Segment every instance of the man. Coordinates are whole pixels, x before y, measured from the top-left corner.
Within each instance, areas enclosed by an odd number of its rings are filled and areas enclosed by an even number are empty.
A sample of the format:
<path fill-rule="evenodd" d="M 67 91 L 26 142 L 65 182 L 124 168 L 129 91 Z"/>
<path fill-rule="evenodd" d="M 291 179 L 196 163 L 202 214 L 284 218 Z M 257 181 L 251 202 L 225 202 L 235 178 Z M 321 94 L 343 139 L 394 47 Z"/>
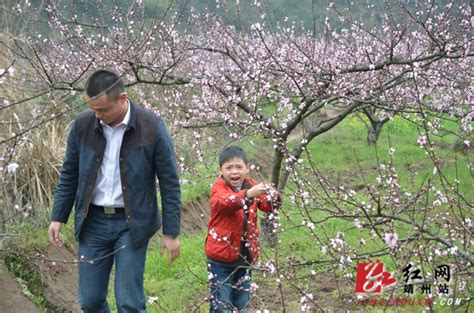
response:
<path fill-rule="evenodd" d="M 111 268 L 115 261 L 115 295 L 118 312 L 145 312 L 146 299 L 144 294 L 143 279 L 147 246 L 150 238 L 163 224 L 163 238 L 160 250 L 161 254 L 167 249 L 169 263 L 179 256 L 180 248 L 178 237 L 180 229 L 180 188 L 173 145 L 163 120 L 152 113 L 137 106 L 128 99 L 122 79 L 115 73 L 103 69 L 91 74 L 85 86 L 84 98 L 90 110 L 79 114 L 75 120 L 67 141 L 67 148 L 55 195 L 51 224 L 48 231 L 50 239 L 56 246 L 61 246 L 60 231 L 62 224 L 67 222 L 75 201 L 75 236 L 79 244 L 79 304 L 84 312 L 110 312 L 106 299 Z M 162 222 L 158 211 L 156 189 L 156 178 L 158 178 L 162 203 Z"/>

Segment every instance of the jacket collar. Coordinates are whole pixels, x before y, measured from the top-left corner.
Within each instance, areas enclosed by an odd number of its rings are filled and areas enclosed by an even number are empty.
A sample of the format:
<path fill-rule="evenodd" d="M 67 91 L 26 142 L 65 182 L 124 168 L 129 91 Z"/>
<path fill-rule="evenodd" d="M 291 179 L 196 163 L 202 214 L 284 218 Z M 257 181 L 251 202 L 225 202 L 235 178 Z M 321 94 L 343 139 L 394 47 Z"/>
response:
<path fill-rule="evenodd" d="M 127 129 L 132 128 L 136 129 L 137 111 L 137 106 L 134 104 L 129 100 L 130 107 L 129 105 L 130 111 L 130 118 L 129 120 Z"/>

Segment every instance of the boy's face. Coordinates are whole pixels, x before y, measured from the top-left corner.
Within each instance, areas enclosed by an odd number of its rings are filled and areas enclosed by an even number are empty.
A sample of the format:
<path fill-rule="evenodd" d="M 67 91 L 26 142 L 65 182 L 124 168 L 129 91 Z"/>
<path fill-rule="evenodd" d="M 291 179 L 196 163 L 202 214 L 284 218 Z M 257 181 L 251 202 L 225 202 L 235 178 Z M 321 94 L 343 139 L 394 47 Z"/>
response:
<path fill-rule="evenodd" d="M 220 174 L 231 186 L 236 187 L 241 186 L 244 180 L 249 172 L 249 166 L 240 158 L 234 158 L 227 161 L 220 166 L 219 171 Z"/>

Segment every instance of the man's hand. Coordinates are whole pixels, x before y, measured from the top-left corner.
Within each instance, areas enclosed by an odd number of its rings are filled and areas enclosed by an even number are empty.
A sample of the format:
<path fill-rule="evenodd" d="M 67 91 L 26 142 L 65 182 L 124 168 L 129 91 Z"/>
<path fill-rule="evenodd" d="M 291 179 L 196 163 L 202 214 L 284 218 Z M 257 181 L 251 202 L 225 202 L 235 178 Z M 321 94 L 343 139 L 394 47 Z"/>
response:
<path fill-rule="evenodd" d="M 57 247 L 61 247 L 63 244 L 62 240 L 60 238 L 60 230 L 62 226 L 62 222 L 52 221 L 49 228 L 48 233 L 49 238 L 52 243 Z"/>
<path fill-rule="evenodd" d="M 179 257 L 180 253 L 180 243 L 178 237 L 174 238 L 170 236 L 164 236 L 160 246 L 160 256 L 164 256 L 163 255 L 165 251 L 164 251 L 166 248 L 168 255 L 168 264 L 171 264 L 175 259 Z"/>

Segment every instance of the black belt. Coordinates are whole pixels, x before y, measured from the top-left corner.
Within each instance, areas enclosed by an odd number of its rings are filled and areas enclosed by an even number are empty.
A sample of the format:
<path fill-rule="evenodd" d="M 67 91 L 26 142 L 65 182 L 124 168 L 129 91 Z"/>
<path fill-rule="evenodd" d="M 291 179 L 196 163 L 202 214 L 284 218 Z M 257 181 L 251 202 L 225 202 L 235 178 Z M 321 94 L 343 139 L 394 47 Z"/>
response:
<path fill-rule="evenodd" d="M 123 213 L 125 212 L 125 208 L 121 207 L 109 207 L 99 206 L 92 204 L 90 204 L 90 208 L 94 209 L 95 210 L 99 210 L 105 213 L 106 214 L 114 214 Z"/>

